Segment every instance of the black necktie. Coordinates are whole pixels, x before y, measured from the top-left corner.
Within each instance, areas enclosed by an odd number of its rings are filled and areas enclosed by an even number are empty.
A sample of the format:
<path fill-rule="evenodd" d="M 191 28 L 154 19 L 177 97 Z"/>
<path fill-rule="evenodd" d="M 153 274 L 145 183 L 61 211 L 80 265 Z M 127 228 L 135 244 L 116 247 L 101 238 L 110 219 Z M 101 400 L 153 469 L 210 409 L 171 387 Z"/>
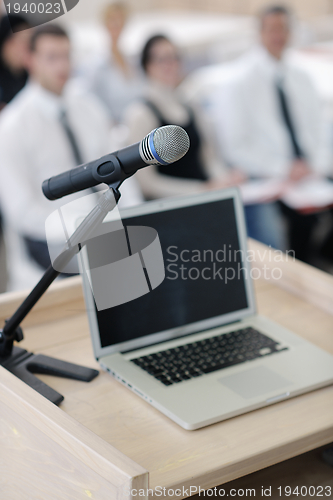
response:
<path fill-rule="evenodd" d="M 282 87 L 280 82 L 276 85 L 282 116 L 288 131 L 292 145 L 293 149 L 294 157 L 297 158 L 304 158 L 304 155 L 298 141 L 297 136 L 294 125 L 291 115 L 287 97 Z"/>
<path fill-rule="evenodd" d="M 73 156 L 75 160 L 76 166 L 82 165 L 84 162 L 74 133 L 69 123 L 66 112 L 63 108 L 60 114 L 60 122 L 65 132 L 72 150 Z M 99 191 L 97 187 L 92 187 L 88 189 L 91 193 L 95 193 Z"/>
<path fill-rule="evenodd" d="M 60 119 L 60 123 L 61 123 L 66 134 L 70 145 L 72 150 L 73 156 L 75 160 L 76 166 L 81 165 L 84 163 L 76 138 L 70 125 L 68 121 L 67 115 L 65 110 L 61 110 Z"/>

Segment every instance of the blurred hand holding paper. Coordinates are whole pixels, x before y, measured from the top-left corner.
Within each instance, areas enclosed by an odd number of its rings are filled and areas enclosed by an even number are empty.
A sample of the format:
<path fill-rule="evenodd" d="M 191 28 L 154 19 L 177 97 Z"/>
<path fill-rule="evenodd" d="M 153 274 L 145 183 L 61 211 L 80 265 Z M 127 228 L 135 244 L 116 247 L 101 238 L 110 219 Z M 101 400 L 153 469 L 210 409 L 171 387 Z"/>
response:
<path fill-rule="evenodd" d="M 312 175 L 304 178 L 296 183 L 292 183 L 288 184 L 281 199 L 286 205 L 293 209 L 301 211 L 316 211 L 333 205 L 333 182 L 327 179 Z"/>
<path fill-rule="evenodd" d="M 248 205 L 260 203 L 266 203 L 278 200 L 282 201 L 291 208 L 300 211 L 317 211 L 333 205 L 333 182 L 327 179 L 313 175 L 310 175 L 296 182 L 292 182 L 283 180 L 270 179 L 252 180 L 240 186 L 241 195 L 244 204 Z"/>
<path fill-rule="evenodd" d="M 256 180 L 251 180 L 241 185 L 240 184 L 240 189 L 243 203 L 246 205 L 275 201 L 281 197 L 285 189 L 286 185 L 286 181 L 284 181 L 273 179 L 260 179 Z"/>

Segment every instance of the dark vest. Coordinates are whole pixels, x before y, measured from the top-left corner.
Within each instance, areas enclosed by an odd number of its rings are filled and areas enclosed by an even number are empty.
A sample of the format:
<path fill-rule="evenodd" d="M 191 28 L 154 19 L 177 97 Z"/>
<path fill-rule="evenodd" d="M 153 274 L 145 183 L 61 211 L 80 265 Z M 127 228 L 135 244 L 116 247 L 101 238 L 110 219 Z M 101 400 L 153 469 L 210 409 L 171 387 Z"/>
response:
<path fill-rule="evenodd" d="M 194 115 L 191 109 L 188 109 L 190 116 L 189 124 L 181 126 L 187 133 L 190 140 L 190 148 L 187 154 L 182 158 L 176 162 L 168 166 L 159 165 L 157 168 L 158 172 L 164 175 L 186 179 L 207 180 L 207 176 L 204 170 L 200 157 L 201 140 L 196 125 Z M 163 116 L 155 104 L 148 100 L 144 100 L 145 104 L 149 107 L 156 117 L 159 123 L 159 126 L 171 125 Z"/>
<path fill-rule="evenodd" d="M 19 75 L 12 74 L 10 70 L 0 61 L 0 102 L 8 104 L 15 96 L 25 85 L 27 81 L 28 76 L 26 71 L 22 71 Z"/>

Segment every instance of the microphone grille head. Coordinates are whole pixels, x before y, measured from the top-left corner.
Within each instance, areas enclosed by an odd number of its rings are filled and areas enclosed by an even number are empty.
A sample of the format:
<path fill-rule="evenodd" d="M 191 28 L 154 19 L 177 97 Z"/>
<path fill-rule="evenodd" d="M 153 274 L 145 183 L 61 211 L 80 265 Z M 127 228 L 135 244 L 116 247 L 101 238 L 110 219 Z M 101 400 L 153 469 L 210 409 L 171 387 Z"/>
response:
<path fill-rule="evenodd" d="M 169 164 L 179 160 L 188 152 L 190 146 L 190 142 L 188 134 L 182 127 L 174 125 L 166 125 L 155 130 L 153 138 L 154 147 L 158 155 L 165 163 Z"/>

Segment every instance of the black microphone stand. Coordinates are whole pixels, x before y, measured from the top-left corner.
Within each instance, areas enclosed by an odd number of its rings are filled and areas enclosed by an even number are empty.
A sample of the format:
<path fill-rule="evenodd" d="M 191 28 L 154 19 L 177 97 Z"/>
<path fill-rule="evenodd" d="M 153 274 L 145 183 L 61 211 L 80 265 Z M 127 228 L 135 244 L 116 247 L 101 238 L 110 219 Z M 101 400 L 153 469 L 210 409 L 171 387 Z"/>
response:
<path fill-rule="evenodd" d="M 69 239 L 65 248 L 46 271 L 41 279 L 35 287 L 0 331 L 0 365 L 15 375 L 52 402 L 58 405 L 65 398 L 32 374 L 36 373 L 52 375 L 89 382 L 98 375 L 99 371 L 78 365 L 69 363 L 42 355 L 36 355 L 18 347 L 14 346 L 14 341 L 19 342 L 23 340 L 23 334 L 20 324 L 37 302 L 74 256 L 85 246 L 85 242 L 95 228 L 102 223 L 107 213 L 114 209 L 120 198 L 119 188 L 122 180 L 109 186 L 108 190 L 102 195 L 97 205 L 85 218 Z"/>

